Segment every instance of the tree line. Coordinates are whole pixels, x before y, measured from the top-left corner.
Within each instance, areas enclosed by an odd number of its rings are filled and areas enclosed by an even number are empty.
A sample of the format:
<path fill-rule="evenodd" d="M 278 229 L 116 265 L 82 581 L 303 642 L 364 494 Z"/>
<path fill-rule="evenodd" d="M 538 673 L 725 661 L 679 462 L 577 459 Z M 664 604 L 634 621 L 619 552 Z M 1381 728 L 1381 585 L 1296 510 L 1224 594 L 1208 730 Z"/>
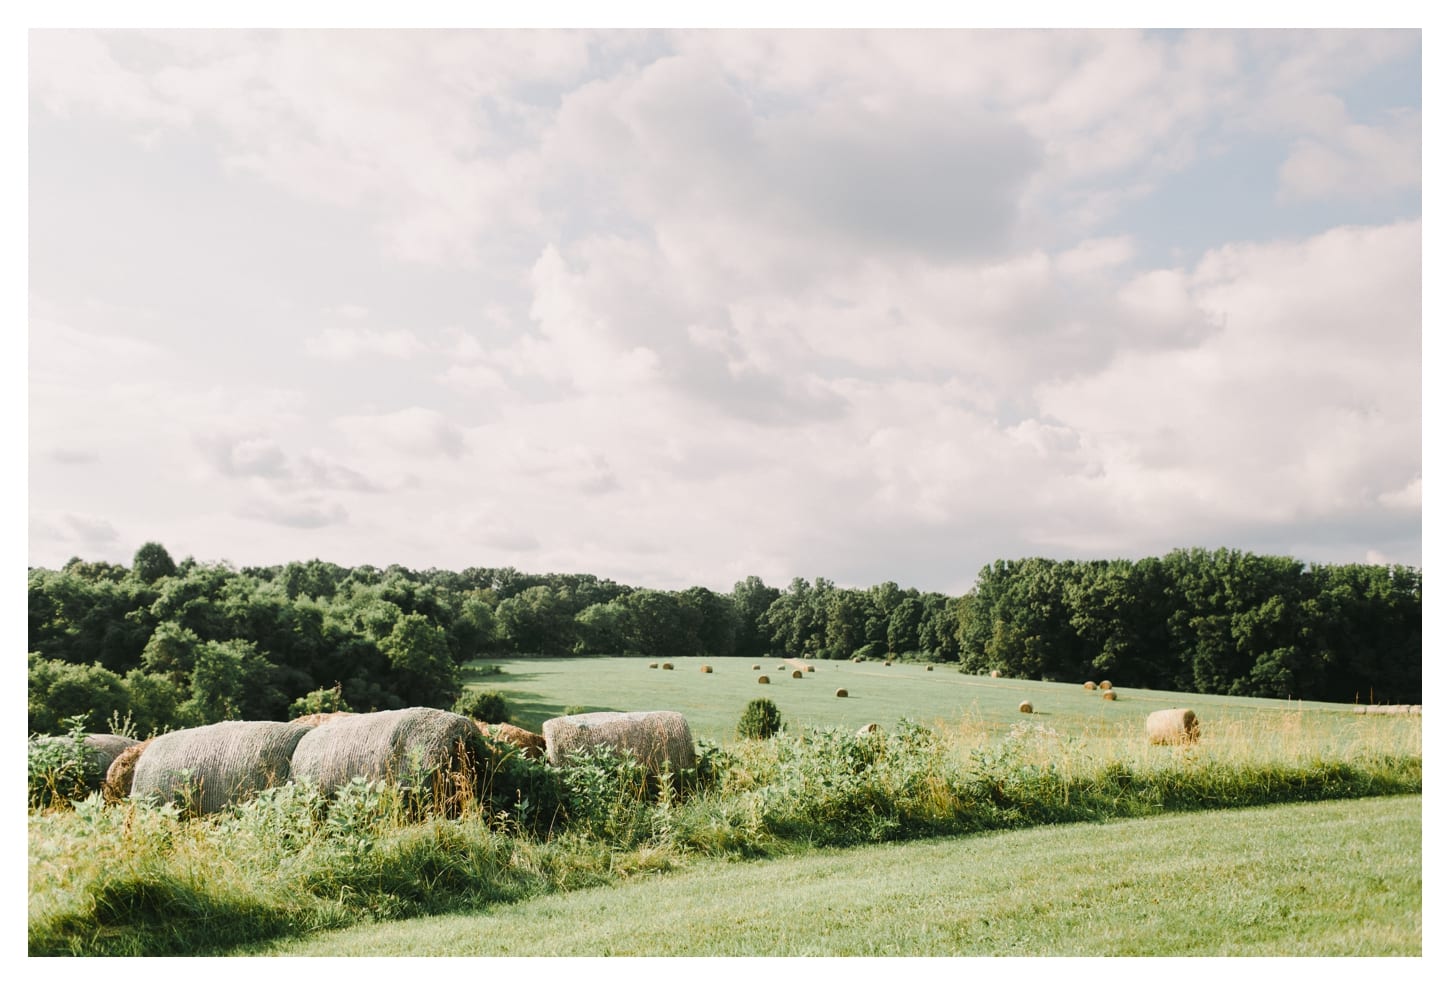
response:
<path fill-rule="evenodd" d="M 86 712 L 93 726 L 127 714 L 138 733 L 236 718 L 276 721 L 307 710 L 448 706 L 460 694 L 460 666 L 491 655 L 539 654 L 788 656 L 821 659 L 908 657 L 957 664 L 965 672 L 1060 680 L 1108 677 L 1130 686 L 1313 700 L 1420 702 L 1420 571 L 1404 566 L 1318 565 L 1227 550 L 1184 550 L 1137 561 L 999 560 L 981 570 L 973 590 L 956 597 L 883 583 L 863 590 L 796 578 L 782 591 L 749 576 L 725 594 L 698 586 L 676 591 L 632 587 L 586 574 L 526 574 L 509 567 L 447 570 L 341 566 L 318 560 L 259 568 L 173 559 L 162 544 L 140 547 L 130 566 L 72 559 L 59 570 L 32 568 L 28 574 L 29 726 L 32 732 L 58 732 L 65 717 Z"/>

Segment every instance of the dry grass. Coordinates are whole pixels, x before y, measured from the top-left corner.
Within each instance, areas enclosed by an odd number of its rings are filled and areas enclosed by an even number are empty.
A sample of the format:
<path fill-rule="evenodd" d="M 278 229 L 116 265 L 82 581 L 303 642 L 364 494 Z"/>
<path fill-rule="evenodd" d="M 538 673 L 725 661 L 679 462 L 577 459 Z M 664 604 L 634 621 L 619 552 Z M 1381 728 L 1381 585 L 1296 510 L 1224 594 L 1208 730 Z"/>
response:
<path fill-rule="evenodd" d="M 123 749 L 112 761 L 106 772 L 101 789 L 104 800 L 108 803 L 119 803 L 129 797 L 131 793 L 136 762 L 150 743 L 149 739 Z"/>

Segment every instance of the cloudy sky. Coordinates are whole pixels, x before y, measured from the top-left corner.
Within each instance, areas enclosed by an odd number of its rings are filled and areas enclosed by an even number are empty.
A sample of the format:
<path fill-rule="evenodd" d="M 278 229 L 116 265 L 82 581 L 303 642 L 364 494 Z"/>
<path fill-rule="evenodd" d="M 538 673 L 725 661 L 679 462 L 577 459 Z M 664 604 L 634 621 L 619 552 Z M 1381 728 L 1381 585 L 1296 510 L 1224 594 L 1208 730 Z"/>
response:
<path fill-rule="evenodd" d="M 1308 561 L 1421 563 L 1421 37 L 1418 31 L 332 32 L 39 31 L 29 33 L 28 563 L 56 568 L 72 556 L 127 562 L 141 542 L 158 539 L 176 556 L 260 565 L 317 557 L 340 563 L 590 572 L 636 586 L 728 588 L 749 573 L 781 587 L 794 575 L 959 593 L 996 557 L 1139 557 L 1197 545 L 1289 554 Z"/>

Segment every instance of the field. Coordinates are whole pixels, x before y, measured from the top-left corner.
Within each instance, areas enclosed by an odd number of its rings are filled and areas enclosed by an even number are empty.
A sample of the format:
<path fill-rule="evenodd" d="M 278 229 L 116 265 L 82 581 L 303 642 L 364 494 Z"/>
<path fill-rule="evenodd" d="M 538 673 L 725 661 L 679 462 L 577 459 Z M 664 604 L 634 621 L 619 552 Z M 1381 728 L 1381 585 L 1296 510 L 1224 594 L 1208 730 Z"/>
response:
<path fill-rule="evenodd" d="M 332 933 L 255 952 L 277 955 L 629 956 L 849 956 L 1418 955 L 1421 950 L 1420 797 L 1399 797 L 1226 811 L 1202 815 L 1063 826 L 914 843 L 816 852 L 799 858 L 746 863 L 705 863 L 677 872 L 469 913 L 423 918 Z"/>
<path fill-rule="evenodd" d="M 964 676 L 949 666 L 826 663 L 794 680 L 776 661 L 747 658 L 675 659 L 670 672 L 637 658 L 513 659 L 471 668 L 469 687 L 500 691 L 515 723 L 534 729 L 569 708 L 683 711 L 711 764 L 700 788 L 649 790 L 622 763 L 590 762 L 532 776 L 528 826 L 522 800 L 420 822 L 386 792 L 363 792 L 328 809 L 307 790 L 283 787 L 217 817 L 192 822 L 160 808 L 82 803 L 77 810 L 30 814 L 30 946 L 32 954 L 216 954 L 318 947 L 321 953 L 619 953 L 622 938 L 635 953 L 744 954 L 1419 953 L 1421 726 L 1419 716 L 1357 715 L 1347 706 L 1148 692 L 1118 685 L 1116 702 L 1074 684 Z M 1149 746 L 1142 729 L 1148 711 L 1188 705 L 1203 719 L 1202 741 L 1191 747 Z M 737 740 L 734 727 L 747 701 L 767 695 L 783 710 L 786 730 L 771 742 Z M 688 910 L 688 932 L 663 938 L 646 928 Z M 783 934 L 792 912 L 829 931 Z M 983 913 L 991 902 L 990 927 L 959 915 Z M 882 727 L 869 738 L 854 733 L 869 721 Z"/>

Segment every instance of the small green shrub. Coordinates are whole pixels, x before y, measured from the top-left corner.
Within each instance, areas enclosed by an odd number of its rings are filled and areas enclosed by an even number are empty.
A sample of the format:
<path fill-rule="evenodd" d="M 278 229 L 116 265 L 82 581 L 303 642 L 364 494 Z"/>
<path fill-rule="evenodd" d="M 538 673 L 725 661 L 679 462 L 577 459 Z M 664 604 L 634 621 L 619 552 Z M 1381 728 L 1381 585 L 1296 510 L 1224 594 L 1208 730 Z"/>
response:
<path fill-rule="evenodd" d="M 343 698 L 341 684 L 336 684 L 331 688 L 320 688 L 312 691 L 303 697 L 293 701 L 289 707 L 289 716 L 294 719 L 307 715 L 313 714 L 354 711 Z"/>
<path fill-rule="evenodd" d="M 454 704 L 451 710 L 455 713 L 487 723 L 504 723 L 508 721 L 510 713 L 506 699 L 499 691 L 465 691 Z"/>
<path fill-rule="evenodd" d="M 748 703 L 737 726 L 737 735 L 744 739 L 764 739 L 775 735 L 781 728 L 782 722 L 779 710 L 773 701 L 767 698 L 756 698 Z"/>
<path fill-rule="evenodd" d="M 588 712 L 587 706 L 578 705 L 568 705 L 563 710 L 563 716 L 570 716 L 584 714 Z"/>

